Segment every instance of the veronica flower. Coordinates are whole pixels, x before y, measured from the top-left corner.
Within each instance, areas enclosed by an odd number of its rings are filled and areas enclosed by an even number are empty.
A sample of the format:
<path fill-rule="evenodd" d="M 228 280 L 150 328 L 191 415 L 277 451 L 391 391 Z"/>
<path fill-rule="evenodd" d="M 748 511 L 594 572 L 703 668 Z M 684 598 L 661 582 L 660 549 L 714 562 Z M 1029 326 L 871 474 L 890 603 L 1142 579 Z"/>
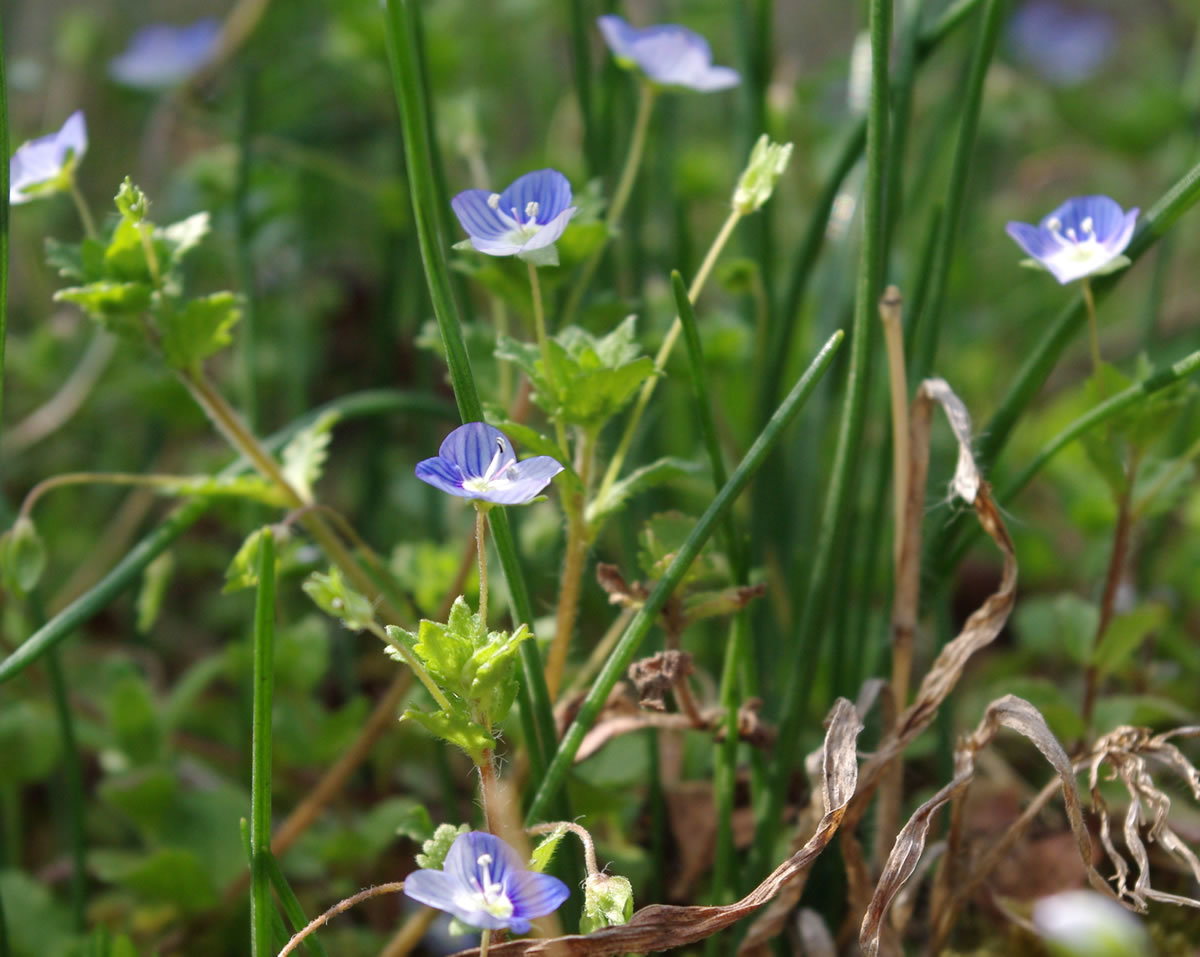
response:
<path fill-rule="evenodd" d="M 522 175 L 500 193 L 477 189 L 462 191 L 452 199 L 451 205 L 460 223 L 469 235 L 469 243 L 475 250 L 494 256 L 518 256 L 541 264 L 558 262 L 551 246 L 562 234 L 577 208 L 571 205 L 572 193 L 570 184 L 564 175 L 554 169 L 544 169 Z"/>
<path fill-rule="evenodd" d="M 59 131 L 24 143 L 15 152 L 10 160 L 10 204 L 15 205 L 70 189 L 75 166 L 86 152 L 88 143 L 85 119 L 82 111 L 76 111 L 68 117 Z"/>
<path fill-rule="evenodd" d="M 135 33 L 125 51 L 109 62 L 109 73 L 112 78 L 123 85 L 140 89 L 152 90 L 171 86 L 185 80 L 211 60 L 216 51 L 222 26 L 216 19 L 206 18 L 187 26 L 179 27 L 160 24 L 148 26 Z"/>
<path fill-rule="evenodd" d="M 1032 67 L 1048 81 L 1056 86 L 1069 86 L 1081 83 L 1097 72 L 1115 48 L 1117 36 L 1116 26 L 1111 15 L 1101 10 L 1072 8 L 1054 0 L 1033 0 L 1022 5 L 1012 18 L 1009 25 L 1009 40 L 1018 59 Z"/>
<path fill-rule="evenodd" d="M 485 832 L 473 831 L 459 836 L 449 850 L 442 870 L 422 869 L 411 873 L 404 881 L 404 893 L 420 903 L 450 913 L 466 924 L 488 930 L 507 929 L 520 935 L 530 930 L 530 919 L 547 915 L 557 909 L 569 895 L 569 888 L 557 878 L 529 870 L 516 851 L 501 839 Z"/>
<path fill-rule="evenodd" d="M 620 16 L 606 15 L 598 18 L 597 23 L 608 46 L 619 64 L 627 68 L 637 68 L 653 83 L 664 86 L 686 88 L 702 92 L 718 91 L 738 85 L 741 76 L 732 68 L 713 65 L 711 48 L 703 36 L 680 25 L 668 24 L 639 29 L 633 27 Z"/>
<path fill-rule="evenodd" d="M 496 428 L 481 422 L 467 423 L 451 432 L 442 443 L 437 457 L 424 460 L 417 464 L 415 471 L 418 478 L 451 495 L 503 505 L 519 505 L 531 502 L 564 467 L 550 456 L 535 456 L 518 463 L 509 440 Z"/>
<path fill-rule="evenodd" d="M 1114 200 L 1104 196 L 1086 196 L 1069 199 L 1036 225 L 1009 221 L 1005 231 L 1033 258 L 1028 264 L 1047 269 L 1062 285 L 1077 279 L 1114 271 L 1130 263 L 1122 254 L 1130 242 L 1139 212 L 1136 207 L 1125 213 Z"/>

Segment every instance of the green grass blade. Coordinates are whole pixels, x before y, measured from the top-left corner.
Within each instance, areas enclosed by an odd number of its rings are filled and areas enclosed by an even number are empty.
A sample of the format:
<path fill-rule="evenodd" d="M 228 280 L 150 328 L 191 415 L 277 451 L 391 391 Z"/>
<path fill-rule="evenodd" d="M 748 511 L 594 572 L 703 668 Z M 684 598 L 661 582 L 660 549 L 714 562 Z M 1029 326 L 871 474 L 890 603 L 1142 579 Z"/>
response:
<path fill-rule="evenodd" d="M 310 922 L 299 901 L 283 873 L 275 856 L 268 849 L 265 854 L 265 866 L 273 887 L 293 932 L 299 931 Z M 302 944 L 313 957 L 328 957 L 328 954 L 315 933 L 305 938 Z"/>
<path fill-rule="evenodd" d="M 571 44 L 573 77 L 583 136 L 583 151 L 589 178 L 595 177 L 603 173 L 603 153 L 601 132 L 598 127 L 592 92 L 592 75 L 589 40 L 593 26 L 591 19 L 586 16 L 584 0 L 570 0 L 568 7 L 568 20 Z"/>
<path fill-rule="evenodd" d="M 385 8 L 387 43 L 394 89 L 400 111 L 411 199 L 425 273 L 462 422 L 480 421 L 484 418 L 449 281 L 449 271 L 442 245 L 438 243 L 437 216 L 433 207 L 438 193 L 432 168 L 429 128 L 423 107 L 423 88 L 414 25 L 416 0 L 387 0 Z M 520 683 L 521 721 L 529 742 L 533 774 L 537 776 L 554 748 L 555 726 L 541 661 L 533 642 L 525 642 L 521 651 L 526 680 Z M 517 618 L 529 624 L 534 620 L 531 602 L 521 569 L 511 529 L 503 509 L 493 509 L 490 518 L 493 540 L 500 558 Z"/>
<path fill-rule="evenodd" d="M 0 663 L 0 684 L 14 677 L 90 619 L 135 582 L 149 563 L 166 549 L 209 510 L 211 502 L 197 498 L 179 507 L 137 544 L 95 585 L 52 618 Z M 334 400 L 299 418 L 266 440 L 266 448 L 277 450 L 298 432 L 327 412 L 336 411 L 345 419 L 381 414 L 401 413 L 449 418 L 453 411 L 440 400 L 396 390 L 370 390 Z M 221 472 L 221 476 L 237 475 L 249 469 L 248 463 L 239 459 Z"/>
<path fill-rule="evenodd" d="M 871 0 L 869 22 L 872 50 L 872 77 L 867 126 L 867 174 L 864 189 L 864 234 L 858 270 L 847 387 L 831 477 L 804 604 L 792 647 L 787 652 L 794 660 L 810 662 L 810 666 L 790 669 L 782 701 L 779 740 L 788 744 L 776 753 L 770 785 L 756 807 L 756 836 L 753 869 L 756 874 L 764 870 L 779 822 L 785 790 L 797 756 L 795 745 L 808 702 L 825 631 L 822 627 L 836 548 L 853 506 L 851 491 L 857 476 L 853 463 L 859 455 L 867 407 L 869 345 L 882 282 L 885 174 L 887 159 L 889 78 L 888 73 L 891 27 L 891 0 Z"/>
<path fill-rule="evenodd" d="M 267 862 L 271 844 L 272 725 L 275 652 L 275 545 L 272 530 L 266 527 L 261 535 L 253 637 L 253 714 L 251 815 L 250 819 L 251 881 L 250 916 L 252 957 L 270 957 L 272 950 L 270 915 L 273 911 Z"/>
<path fill-rule="evenodd" d="M 1003 23 L 1006 4 L 1003 0 L 986 0 L 985 6 L 969 68 L 959 131 L 944 208 L 944 217 L 939 231 L 929 284 L 928 299 L 923 311 L 927 313 L 912 320 L 921 326 L 912 361 L 914 383 L 929 375 L 935 361 L 942 310 L 953 256 L 958 247 L 959 228 L 967 195 L 967 186 L 972 157 L 974 153 L 985 82 Z"/>
<path fill-rule="evenodd" d="M 779 441 L 784 430 L 800 410 L 827 369 L 845 336 L 839 329 L 828 341 L 761 432 L 741 462 L 701 517 L 663 576 L 630 623 L 592 686 L 548 767 L 527 815 L 529 821 L 539 821 L 561 788 L 584 736 L 599 714 L 613 686 L 623 676 L 664 605 L 726 512 Z"/>

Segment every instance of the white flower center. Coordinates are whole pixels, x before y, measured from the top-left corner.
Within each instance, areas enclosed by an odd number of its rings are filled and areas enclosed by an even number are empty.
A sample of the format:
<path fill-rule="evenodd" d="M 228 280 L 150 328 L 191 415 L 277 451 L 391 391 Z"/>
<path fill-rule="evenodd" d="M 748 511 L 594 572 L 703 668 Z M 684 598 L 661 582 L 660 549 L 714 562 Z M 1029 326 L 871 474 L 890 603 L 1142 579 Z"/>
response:
<path fill-rule="evenodd" d="M 1073 228 L 1062 229 L 1062 222 L 1056 217 L 1047 221 L 1046 227 L 1061 244 L 1060 249 L 1054 253 L 1055 258 L 1082 263 L 1094 260 L 1111 258 L 1108 252 L 1099 242 L 1095 232 L 1093 217 L 1086 217 L 1080 223 L 1078 232 Z"/>
<path fill-rule="evenodd" d="M 483 853 L 477 860 L 479 876 L 471 878 L 475 893 L 469 894 L 464 902 L 497 918 L 507 919 L 514 913 L 514 906 L 507 893 L 503 884 L 492 880 L 491 874 L 492 856 Z"/>
<path fill-rule="evenodd" d="M 463 483 L 463 488 L 469 491 L 484 493 L 498 486 L 510 483 L 518 477 L 517 462 L 510 463 L 506 468 L 502 468 L 505 449 L 503 438 L 498 438 L 496 442 L 497 448 L 490 462 L 482 476 L 465 479 Z"/>

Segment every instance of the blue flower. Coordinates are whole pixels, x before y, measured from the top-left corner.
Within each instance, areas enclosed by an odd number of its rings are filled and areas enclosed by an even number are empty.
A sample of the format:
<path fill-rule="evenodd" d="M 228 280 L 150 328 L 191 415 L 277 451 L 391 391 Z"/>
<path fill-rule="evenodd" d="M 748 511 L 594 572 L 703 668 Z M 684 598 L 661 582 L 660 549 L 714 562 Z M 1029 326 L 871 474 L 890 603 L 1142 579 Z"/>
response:
<path fill-rule="evenodd" d="M 519 505 L 531 502 L 564 467 L 550 456 L 535 456 L 518 463 L 509 440 L 496 428 L 481 422 L 467 423 L 451 432 L 442 443 L 437 457 L 424 460 L 417 464 L 415 471 L 418 478 L 451 495 L 505 505 Z"/>
<path fill-rule="evenodd" d="M 125 51 L 109 62 L 109 75 L 119 83 L 134 88 L 150 90 L 169 87 L 185 80 L 211 60 L 216 51 L 222 27 L 216 19 L 206 18 L 187 26 L 177 27 L 161 24 L 148 26 L 135 33 Z"/>
<path fill-rule="evenodd" d="M 554 912 L 569 896 L 569 888 L 555 877 L 529 870 L 516 851 L 501 839 L 485 832 L 473 831 L 459 836 L 448 851 L 443 870 L 421 869 L 409 874 L 404 883 L 404 893 L 418 902 L 449 913 L 470 926 L 486 929 L 507 929 L 518 934 L 527 933 L 531 927 L 530 920 Z"/>
<path fill-rule="evenodd" d="M 1009 222 L 1005 230 L 1032 258 L 1032 264 L 1048 269 L 1061 284 L 1092 275 L 1104 274 L 1129 264 L 1129 260 L 1121 254 L 1130 242 L 1139 212 L 1136 207 L 1125 213 L 1113 199 L 1103 196 L 1086 196 L 1069 199 L 1042 220 L 1038 226 L 1017 222 Z"/>
<path fill-rule="evenodd" d="M 540 262 L 556 262 L 556 256 L 547 260 L 544 253 L 563 233 L 577 207 L 571 206 L 572 192 L 570 184 L 564 175 L 554 169 L 545 169 L 522 175 L 499 194 L 479 189 L 465 190 L 452 198 L 451 205 L 460 223 L 468 233 L 471 246 L 478 251 L 495 256 L 517 255 L 523 258 L 533 258 Z"/>
<path fill-rule="evenodd" d="M 1008 37 L 1017 59 L 1032 67 L 1048 81 L 1056 86 L 1071 86 L 1083 82 L 1099 70 L 1116 46 L 1117 32 L 1113 18 L 1106 12 L 1094 9 L 1087 10 L 1068 7 L 1054 0 L 1035 0 L 1022 5 L 1009 22 Z"/>
<path fill-rule="evenodd" d="M 59 131 L 22 144 L 10 158 L 10 204 L 16 205 L 69 189 L 75 166 L 87 150 L 88 141 L 85 119 L 82 111 L 76 111 L 68 117 Z"/>
<path fill-rule="evenodd" d="M 687 88 L 702 92 L 709 92 L 732 88 L 740 83 L 740 74 L 731 68 L 713 65 L 711 48 L 704 37 L 680 25 L 668 24 L 639 29 L 633 27 L 620 16 L 606 15 L 598 18 L 597 23 L 609 48 L 622 66 L 640 69 L 650 81 L 663 86 Z"/>

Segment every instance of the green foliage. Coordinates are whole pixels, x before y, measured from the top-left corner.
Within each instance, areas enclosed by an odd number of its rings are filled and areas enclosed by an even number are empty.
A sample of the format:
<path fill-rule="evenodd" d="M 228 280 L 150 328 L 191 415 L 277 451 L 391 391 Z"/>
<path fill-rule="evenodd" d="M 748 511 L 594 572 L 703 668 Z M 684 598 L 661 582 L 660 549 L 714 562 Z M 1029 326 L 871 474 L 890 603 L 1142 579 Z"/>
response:
<path fill-rule="evenodd" d="M 38 583 L 47 563 L 45 547 L 31 519 L 21 516 L 10 530 L 0 537 L 0 582 L 5 589 L 17 594 L 28 594 Z"/>
<path fill-rule="evenodd" d="M 551 370 L 545 369 L 540 350 L 536 345 L 502 337 L 498 340 L 496 356 L 516 363 L 528 375 L 534 387 L 533 400 L 549 415 L 588 429 L 594 429 L 603 425 L 619 412 L 654 371 L 653 361 L 642 353 L 635 334 L 635 317 L 629 316 L 606 336 L 596 337 L 577 327 L 567 327 L 548 341 Z"/>
<path fill-rule="evenodd" d="M 633 913 L 633 891 L 631 882 L 625 876 L 602 874 L 589 875 L 584 884 L 584 906 L 580 924 L 580 934 L 588 934 L 605 927 L 627 924 Z"/>
<path fill-rule="evenodd" d="M 649 519 L 640 533 L 638 558 L 640 567 L 648 579 L 657 580 L 662 577 L 695 526 L 695 519 L 682 513 L 673 511 L 658 514 Z M 728 562 L 710 541 L 703 548 L 700 554 L 687 571 L 681 583 L 683 587 L 728 580 L 729 576 Z"/>
<path fill-rule="evenodd" d="M 1078 665 L 1086 665 L 1099 623 L 1099 611 L 1095 605 L 1072 594 L 1065 594 L 1053 597 L 1036 597 L 1020 602 L 1014 614 L 1014 624 L 1021 644 L 1050 659 L 1066 659 Z"/>
<path fill-rule="evenodd" d="M 328 574 L 313 572 L 302 586 L 303 590 L 318 607 L 327 614 L 341 621 L 344 627 L 352 631 L 361 631 L 369 627 L 375 620 L 375 609 L 370 600 L 350 587 L 345 581 L 340 570 L 332 566 Z"/>
<path fill-rule="evenodd" d="M 163 848 L 148 854 L 112 851 L 94 851 L 89 856 L 89 866 L 98 879 L 137 893 L 148 900 L 171 905 L 186 914 L 200 913 L 214 905 L 218 895 L 209 869 L 199 854 L 180 848 Z"/>
<path fill-rule="evenodd" d="M 132 182 L 130 177 L 126 176 L 119 188 L 114 200 L 116 206 L 124 221 L 136 224 L 141 222 L 147 215 L 150 203 L 144 192 Z"/>
<path fill-rule="evenodd" d="M 175 561 L 172 551 L 165 551 L 148 565 L 144 573 L 136 604 L 137 614 L 135 627 L 139 634 L 144 635 L 150 632 L 159 617 L 170 581 L 175 568 Z"/>
<path fill-rule="evenodd" d="M 446 856 L 457 837 L 470 831 L 469 825 L 465 824 L 457 826 L 446 823 L 438 825 L 431 837 L 424 841 L 421 852 L 415 854 L 415 860 L 419 868 L 442 870 Z"/>
<path fill-rule="evenodd" d="M 329 411 L 320 416 L 308 427 L 300 431 L 283 450 L 282 457 L 283 472 L 289 483 L 299 494 L 302 500 L 312 498 L 313 488 L 321 476 L 328 456 L 328 449 L 332 436 L 332 430 L 341 417 L 336 411 Z"/>
<path fill-rule="evenodd" d="M 553 830 L 546 834 L 533 850 L 530 865 L 531 869 L 538 872 L 544 872 L 549 865 L 561 841 L 568 834 L 568 828 L 561 824 Z"/>
<path fill-rule="evenodd" d="M 624 478 L 615 482 L 606 490 L 599 493 L 587 505 L 585 517 L 590 525 L 597 527 L 622 508 L 634 497 L 652 488 L 702 473 L 703 467 L 698 463 L 674 457 L 665 457 L 633 470 Z"/>
<path fill-rule="evenodd" d="M 188 300 L 179 310 L 162 310 L 158 317 L 163 352 L 168 363 L 177 369 L 189 369 L 232 343 L 231 329 L 242 318 L 238 298 L 227 291 Z"/>
<path fill-rule="evenodd" d="M 1092 655 L 1091 661 L 1101 676 L 1116 673 L 1127 666 L 1131 657 L 1150 635 L 1163 627 L 1168 618 L 1168 608 L 1160 603 L 1148 603 L 1129 610 L 1113 617 Z"/>

